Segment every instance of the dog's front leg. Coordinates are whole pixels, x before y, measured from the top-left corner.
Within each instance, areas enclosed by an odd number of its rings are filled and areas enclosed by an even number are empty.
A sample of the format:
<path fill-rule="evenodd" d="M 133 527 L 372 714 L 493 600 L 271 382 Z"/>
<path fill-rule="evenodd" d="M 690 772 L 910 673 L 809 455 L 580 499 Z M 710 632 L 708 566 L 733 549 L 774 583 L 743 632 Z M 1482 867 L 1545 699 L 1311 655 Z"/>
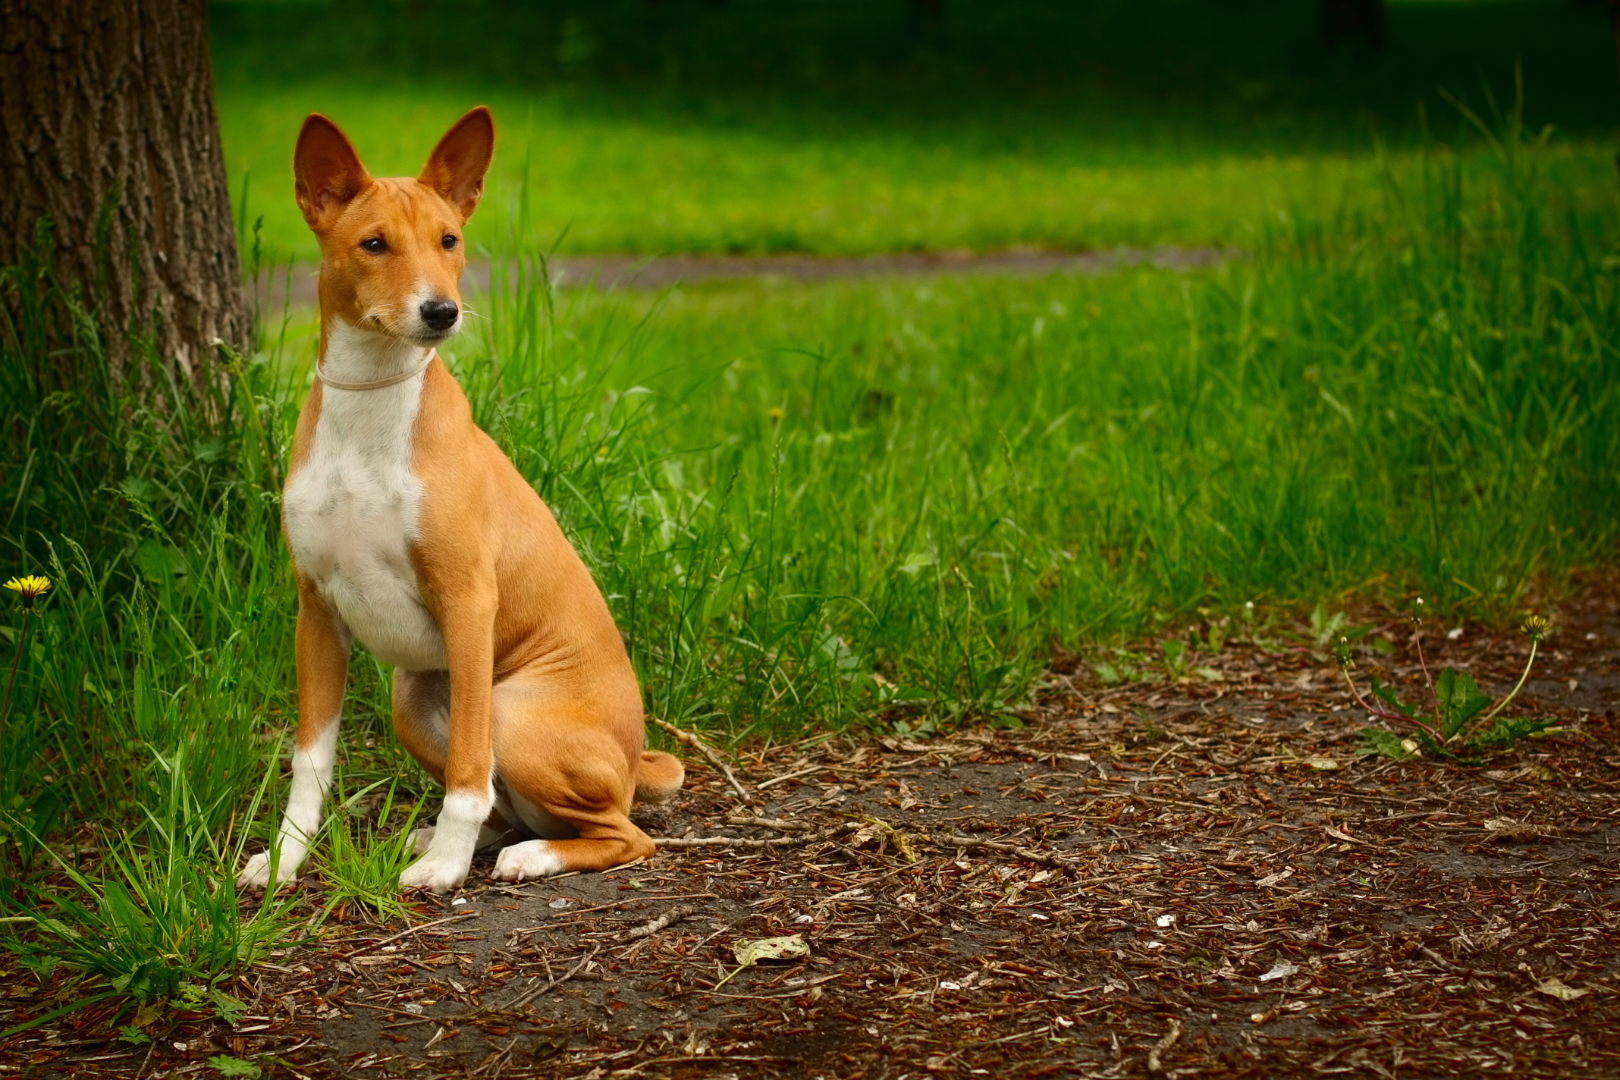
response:
<path fill-rule="evenodd" d="M 251 857 L 238 878 L 238 888 L 264 889 L 270 886 L 273 863 L 275 887 L 295 878 L 323 818 L 325 796 L 331 782 L 340 723 L 350 647 L 349 632 L 333 614 L 312 584 L 300 579 L 295 645 L 298 689 L 298 721 L 288 804 L 273 850 Z"/>
<path fill-rule="evenodd" d="M 435 614 L 445 640 L 449 666 L 450 696 L 449 732 L 444 777 L 446 796 L 426 853 L 400 875 L 400 887 L 445 892 L 458 888 L 467 877 L 480 833 L 494 806 L 492 732 L 492 703 L 496 601 L 492 568 L 482 585 L 464 578 L 446 593 L 451 599 Z"/>

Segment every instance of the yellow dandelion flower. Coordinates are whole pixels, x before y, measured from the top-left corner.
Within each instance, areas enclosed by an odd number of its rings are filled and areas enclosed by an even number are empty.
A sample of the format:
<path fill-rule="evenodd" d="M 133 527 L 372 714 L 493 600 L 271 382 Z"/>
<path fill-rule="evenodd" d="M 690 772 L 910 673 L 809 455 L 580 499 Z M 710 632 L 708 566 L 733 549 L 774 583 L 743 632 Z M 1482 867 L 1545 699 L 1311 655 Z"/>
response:
<path fill-rule="evenodd" d="M 50 579 L 41 575 L 29 575 L 21 577 L 14 577 L 4 583 L 2 587 L 17 593 L 25 609 L 31 610 L 36 600 L 47 592 L 52 586 Z"/>
<path fill-rule="evenodd" d="M 784 409 L 778 406 L 774 406 L 767 409 L 767 416 L 771 423 L 775 423 L 780 422 L 784 415 Z"/>
<path fill-rule="evenodd" d="M 1522 633 L 1536 641 L 1542 640 L 1550 627 L 1550 620 L 1543 616 L 1537 615 L 1531 615 L 1524 620 L 1520 628 Z"/>

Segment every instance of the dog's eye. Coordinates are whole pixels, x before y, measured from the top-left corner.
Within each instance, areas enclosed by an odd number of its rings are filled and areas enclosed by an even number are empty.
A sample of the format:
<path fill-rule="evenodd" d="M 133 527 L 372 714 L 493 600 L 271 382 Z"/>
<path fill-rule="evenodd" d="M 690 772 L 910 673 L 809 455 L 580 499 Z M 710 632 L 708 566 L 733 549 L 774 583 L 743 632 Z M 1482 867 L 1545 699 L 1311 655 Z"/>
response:
<path fill-rule="evenodd" d="M 445 234 L 442 239 L 442 247 L 448 251 L 453 250 L 457 247 L 458 239 L 454 234 Z"/>
<path fill-rule="evenodd" d="M 385 241 L 378 237 L 372 237 L 362 240 L 360 245 L 363 250 L 372 254 L 381 254 L 387 251 L 387 245 Z"/>

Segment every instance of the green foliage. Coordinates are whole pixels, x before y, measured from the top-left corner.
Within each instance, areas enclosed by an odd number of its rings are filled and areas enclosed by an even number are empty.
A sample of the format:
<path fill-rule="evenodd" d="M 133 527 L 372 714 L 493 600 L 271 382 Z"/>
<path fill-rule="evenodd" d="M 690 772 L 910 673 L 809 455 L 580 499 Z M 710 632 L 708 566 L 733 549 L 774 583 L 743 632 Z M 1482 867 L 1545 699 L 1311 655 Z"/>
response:
<path fill-rule="evenodd" d="M 260 1066 L 252 1062 L 236 1058 L 229 1055 L 220 1054 L 209 1057 L 208 1062 L 223 1076 L 229 1078 L 241 1078 L 241 1080 L 257 1080 L 263 1074 Z"/>
<path fill-rule="evenodd" d="M 381 918 L 406 918 L 411 907 L 401 899 L 398 885 L 400 872 L 417 857 L 410 837 L 420 812 L 420 802 L 402 808 L 396 806 L 397 778 L 390 781 L 380 780 L 358 790 L 335 807 L 313 852 L 325 887 L 324 910 L 328 913 L 350 903 L 361 905 Z M 380 790 L 381 800 L 372 819 L 368 797 Z M 347 786 L 340 774 L 334 790 L 342 790 Z"/>
<path fill-rule="evenodd" d="M 1525 737 L 1532 737 L 1546 731 L 1557 723 L 1556 719 L 1547 717 L 1536 718 L 1503 716 L 1496 719 L 1487 727 L 1480 731 L 1471 741 L 1472 746 L 1481 750 L 1507 749 Z"/>
<path fill-rule="evenodd" d="M 1612 187 L 1613 52 L 1602 6 L 1559 0 L 1389 4 L 1389 46 L 1377 56 L 1324 50 L 1317 4 L 1290 0 L 1112 2 L 949 0 L 943 36 L 918 39 L 903 3 L 598 0 L 540 3 L 366 5 L 230 1 L 210 10 L 224 154 L 237 189 L 246 175 L 276 194 L 264 208 L 266 252 L 311 262 L 316 252 L 287 188 L 288 153 L 304 114 L 318 109 L 349 129 L 375 175 L 413 175 L 446 125 L 477 100 L 493 106 L 502 134 L 489 196 L 468 230 L 473 242 L 519 224 L 528 251 L 567 231 L 570 251 L 863 252 L 1030 244 L 1065 247 L 1214 243 L 1251 249 L 1258 219 L 1320 221 L 1336 213 L 1377 214 L 1387 172 L 1419 183 L 1426 126 L 1449 140 L 1464 123 L 1434 90 L 1447 86 L 1481 107 L 1480 72 L 1500 81 L 1522 62 L 1540 123 L 1557 119 L 1568 137 L 1550 162 L 1592 208 L 1607 208 Z M 1471 177 L 1491 172 L 1490 157 L 1459 146 Z M 1373 133 L 1384 140 L 1384 158 L 1370 150 Z"/>
<path fill-rule="evenodd" d="M 1420 748 L 1416 741 L 1383 729 L 1370 727 L 1362 729 L 1362 734 L 1372 752 L 1396 760 L 1403 760 L 1416 756 L 1419 752 Z"/>
<path fill-rule="evenodd" d="M 1439 705 L 1439 731 L 1444 741 L 1449 741 L 1461 732 L 1470 721 L 1491 704 L 1492 698 L 1481 693 L 1475 681 L 1467 674 L 1446 667 L 1436 681 L 1435 691 Z"/>
<path fill-rule="evenodd" d="M 1197 664 L 1198 647 L 1178 638 L 1169 638 L 1161 643 L 1163 666 L 1167 675 L 1173 680 L 1186 680 L 1195 677 L 1206 679 L 1220 679 L 1219 671 L 1210 666 Z M 1218 653 L 1224 640 L 1220 634 L 1212 628 L 1206 645 L 1212 655 Z"/>
<path fill-rule="evenodd" d="M 107 848 L 94 878 L 63 857 L 51 854 L 71 891 L 24 881 L 26 908 L 38 912 L 32 921 L 33 932 L 9 943 L 38 974 L 47 975 L 59 966 L 84 979 L 86 991 L 100 988 L 144 1002 L 171 998 L 177 1007 L 210 1012 L 234 1022 L 246 1007 L 212 985 L 241 965 L 265 953 L 287 930 L 285 903 L 268 902 L 252 915 L 242 914 L 232 870 L 242 846 L 223 847 L 213 834 L 215 808 L 200 804 L 183 750 L 167 761 L 159 757 L 153 764 L 166 783 L 159 803 L 144 807 L 142 826 L 101 838 Z"/>
<path fill-rule="evenodd" d="M 1437 151 L 1420 186 L 1391 185 L 1381 218 L 1273 230 L 1251 262 L 1190 280 L 1143 272 L 1096 280 L 894 282 L 857 285 L 703 285 L 656 297 L 552 291 L 537 265 L 477 306 L 490 317 L 483 341 L 457 343 L 454 362 L 479 414 L 553 506 L 612 598 L 656 715 L 741 735 L 882 716 L 909 729 L 1017 708 L 1054 632 L 1069 643 L 1157 631 L 1161 615 L 1233 609 L 1254 595 L 1312 603 L 1373 579 L 1432 591 L 1443 608 L 1499 619 L 1513 611 L 1529 578 L 1600 556 L 1615 527 L 1615 449 L 1614 282 L 1593 256 L 1613 244 L 1613 221 L 1572 215 L 1548 224 L 1543 207 L 1575 205 L 1539 168 L 1541 148 L 1507 137 L 1497 179 L 1479 186 Z M 1092 661 L 1105 681 L 1160 664 L 1113 653 Z M 1314 631 L 1324 649 L 1345 624 L 1323 608 Z"/>

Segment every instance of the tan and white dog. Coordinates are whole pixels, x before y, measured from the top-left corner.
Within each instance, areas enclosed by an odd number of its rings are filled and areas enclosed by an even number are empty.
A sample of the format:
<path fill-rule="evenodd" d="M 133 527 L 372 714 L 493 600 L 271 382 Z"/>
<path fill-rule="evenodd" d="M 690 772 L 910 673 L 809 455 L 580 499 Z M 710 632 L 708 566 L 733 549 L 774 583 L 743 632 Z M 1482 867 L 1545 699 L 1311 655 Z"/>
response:
<path fill-rule="evenodd" d="M 457 284 L 464 264 L 462 227 L 477 207 L 495 141 L 491 113 L 480 105 L 445 133 L 415 179 L 372 179 L 343 132 L 319 113 L 306 118 L 294 158 L 297 201 L 323 252 L 319 286 L 321 321 L 319 374 L 298 420 L 284 494 L 283 527 L 295 566 L 299 600 L 296 634 L 298 721 L 289 804 L 272 851 L 253 856 L 239 877 L 241 887 L 267 888 L 295 877 L 321 822 L 332 773 L 352 639 L 394 667 L 391 713 L 400 742 L 447 790 L 436 827 L 416 834 L 419 860 L 402 872 L 400 886 L 443 892 L 463 884 L 476 849 L 515 839 L 497 855 L 495 878 L 520 880 L 576 870 L 601 870 L 654 853 L 654 844 L 628 817 L 633 800 L 660 801 L 673 795 L 685 778 L 681 764 L 668 754 L 646 752 L 641 694 L 620 634 L 590 574 L 533 488 L 474 421 L 468 401 L 434 349 L 463 325 Z"/>

